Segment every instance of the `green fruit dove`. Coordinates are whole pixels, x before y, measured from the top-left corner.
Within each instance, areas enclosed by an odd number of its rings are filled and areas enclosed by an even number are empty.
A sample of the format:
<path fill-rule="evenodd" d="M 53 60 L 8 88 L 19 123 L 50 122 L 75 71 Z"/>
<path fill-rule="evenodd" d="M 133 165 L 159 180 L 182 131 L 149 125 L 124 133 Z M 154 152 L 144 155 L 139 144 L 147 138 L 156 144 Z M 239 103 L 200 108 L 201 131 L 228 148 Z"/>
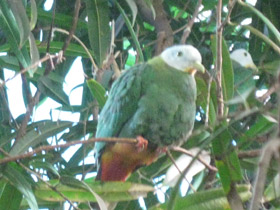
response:
<path fill-rule="evenodd" d="M 252 59 L 252 58 L 249 52 L 248 52 L 244 49 L 236 49 L 238 50 L 234 50 L 230 55 L 230 59 L 231 58 L 234 71 L 234 77 L 235 95 L 241 95 L 249 89 L 251 89 L 255 87 L 256 80 L 252 79 L 254 75 L 258 70 Z"/>
<path fill-rule="evenodd" d="M 109 181 L 125 181 L 129 175 L 141 166 L 149 165 L 157 159 L 161 152 L 169 146 L 180 145 L 188 138 L 192 131 L 194 124 L 196 112 L 196 85 L 194 76 L 197 71 L 205 72 L 205 69 L 201 63 L 202 58 L 198 50 L 190 45 L 177 45 L 166 49 L 158 56 L 145 63 L 139 64 L 125 71 L 113 84 L 106 102 L 99 116 L 96 137 L 106 137 L 135 138 L 139 141 L 137 145 L 121 143 L 96 142 L 95 147 L 95 156 L 98 163 L 98 171 L 96 180 Z"/>

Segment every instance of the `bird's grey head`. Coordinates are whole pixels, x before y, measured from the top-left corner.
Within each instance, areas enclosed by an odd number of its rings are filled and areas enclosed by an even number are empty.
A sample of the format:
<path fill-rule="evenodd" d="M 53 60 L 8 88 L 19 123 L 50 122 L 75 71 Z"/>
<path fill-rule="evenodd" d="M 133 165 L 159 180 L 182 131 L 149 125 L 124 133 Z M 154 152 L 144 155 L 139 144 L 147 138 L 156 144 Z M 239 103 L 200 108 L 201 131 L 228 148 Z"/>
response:
<path fill-rule="evenodd" d="M 251 56 L 249 52 L 244 49 L 238 49 L 236 50 L 235 50 L 230 54 L 230 58 L 241 65 L 242 66 L 246 68 L 250 68 L 254 70 L 257 70 L 257 68 L 253 61 Z"/>
<path fill-rule="evenodd" d="M 196 72 L 196 70 L 204 72 L 205 70 L 204 66 L 201 64 L 202 60 L 201 55 L 198 50 L 194 47 L 190 45 L 176 45 L 171 47 L 170 47 L 163 51 L 160 56 L 164 61 L 165 63 L 174 68 L 181 71 L 188 72 L 192 74 Z"/>

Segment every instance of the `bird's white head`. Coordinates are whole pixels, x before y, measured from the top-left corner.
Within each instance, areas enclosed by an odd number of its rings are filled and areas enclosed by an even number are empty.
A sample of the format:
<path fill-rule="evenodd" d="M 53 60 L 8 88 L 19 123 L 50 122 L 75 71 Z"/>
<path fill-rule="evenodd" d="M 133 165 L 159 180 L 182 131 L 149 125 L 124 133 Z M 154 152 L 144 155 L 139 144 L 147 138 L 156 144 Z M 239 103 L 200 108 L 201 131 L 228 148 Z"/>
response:
<path fill-rule="evenodd" d="M 190 74 L 194 74 L 197 70 L 203 72 L 204 74 L 205 70 L 205 69 L 203 65 L 201 64 L 202 60 L 201 55 L 198 50 L 194 47 L 190 45 L 175 45 L 164 50 L 160 55 L 164 62 L 170 66 L 178 70 L 190 73 Z"/>
<path fill-rule="evenodd" d="M 244 49 L 236 49 L 238 50 L 234 50 L 230 55 L 230 58 L 241 65 L 242 67 L 249 68 L 256 70 L 257 68 L 253 61 L 251 56 L 249 52 Z"/>

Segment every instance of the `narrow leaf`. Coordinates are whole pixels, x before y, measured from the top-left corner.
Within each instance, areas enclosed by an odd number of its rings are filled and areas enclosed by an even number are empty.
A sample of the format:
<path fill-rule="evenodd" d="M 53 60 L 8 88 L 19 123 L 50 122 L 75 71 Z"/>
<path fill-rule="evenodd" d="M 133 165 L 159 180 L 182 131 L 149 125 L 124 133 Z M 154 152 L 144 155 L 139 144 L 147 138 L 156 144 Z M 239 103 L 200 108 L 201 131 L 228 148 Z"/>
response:
<path fill-rule="evenodd" d="M 71 126 L 73 122 L 58 122 L 46 121 L 42 121 L 38 123 L 37 122 L 36 130 L 34 129 L 26 133 L 26 135 L 18 142 L 13 146 L 9 154 L 12 155 L 16 155 L 21 154 L 28 150 L 29 147 L 35 146 L 46 141 L 47 138 L 57 134 L 58 133 Z"/>
<path fill-rule="evenodd" d="M 103 107 L 105 103 L 107 98 L 106 97 L 106 91 L 103 86 L 96 81 L 97 80 L 91 79 L 86 81 L 88 82 L 87 83 L 88 87 L 90 90 L 93 96 L 97 100 L 100 107 Z"/>
<path fill-rule="evenodd" d="M 14 0 L 8 0 L 10 6 L 17 23 L 19 29 L 20 39 L 20 48 L 22 47 L 25 42 L 28 38 L 30 34 L 30 29 L 28 17 L 27 17 L 25 8 L 24 7 L 22 1 Z"/>
<path fill-rule="evenodd" d="M 139 58 L 140 62 L 143 62 L 144 61 L 144 57 L 142 52 L 141 47 L 135 32 L 134 31 L 132 26 L 125 12 L 116 0 L 115 1 L 115 3 L 117 6 L 124 19 L 130 33 L 132 37 L 132 41 L 133 40 L 136 47 L 136 49 L 139 54 Z"/>
<path fill-rule="evenodd" d="M 24 196 L 28 203 L 30 208 L 33 210 L 38 210 L 38 206 L 34 195 L 30 185 L 22 174 L 22 173 L 17 170 L 11 166 L 9 165 L 7 165 L 3 174 L 4 174 L 4 177 L 9 181 L 11 185 L 15 186 Z"/>
<path fill-rule="evenodd" d="M 31 61 L 31 65 L 32 65 L 39 61 L 40 59 L 39 51 L 38 50 L 34 37 L 32 33 L 30 33 L 29 39 L 30 53 Z M 38 64 L 37 66 L 29 70 L 28 71 L 28 72 L 31 78 L 32 76 L 33 78 L 33 74 L 37 71 L 38 68 Z"/>
<path fill-rule="evenodd" d="M 218 188 L 216 189 L 207 190 L 203 191 L 194 193 L 184 197 L 177 198 L 175 203 L 174 210 L 180 210 L 184 209 L 189 210 L 226 210 L 230 209 L 230 206 L 227 200 L 224 192 L 222 188 Z M 237 187 L 237 191 L 242 201 L 244 202 L 249 200 L 251 196 L 250 187 L 249 185 L 240 185 L 238 186 Z M 162 204 L 160 209 L 158 206 L 156 207 L 151 208 L 151 210 L 164 209 L 166 209 L 167 204 Z"/>
<path fill-rule="evenodd" d="M 88 19 L 88 31 L 90 43 L 95 55 L 97 61 L 97 65 L 101 68 L 104 60 L 105 60 L 107 55 L 107 51 L 109 47 L 110 41 L 109 15 L 109 10 L 108 1 L 106 0 L 86 0 L 86 4 Z"/>
<path fill-rule="evenodd" d="M 133 18 L 132 19 L 132 26 L 134 26 L 135 21 L 138 11 L 137 6 L 134 0 L 126 0 L 126 1 L 130 8 L 131 9 Z"/>
<path fill-rule="evenodd" d="M 20 204 L 22 200 L 22 195 L 14 186 L 9 183 L 7 183 L 4 188 L 2 192 L 1 194 L 0 192 L 0 210 L 18 210 L 20 206 Z M 8 201 L 12 201 L 13 202 L 8 202 Z"/>
<path fill-rule="evenodd" d="M 36 1 L 34 0 L 30 0 L 31 7 L 31 11 L 30 24 L 30 28 L 31 32 L 35 27 L 37 22 L 37 8 Z"/>
<path fill-rule="evenodd" d="M 29 63 L 30 63 L 29 59 L 26 58 L 23 53 L 20 49 L 19 43 L 20 35 L 19 30 L 14 17 L 6 2 L 7 1 L 0 1 L 0 22 L 1 28 L 6 36 L 7 39 L 12 51 L 13 51 L 20 62 L 24 68 L 28 67 Z"/>
<path fill-rule="evenodd" d="M 278 42 L 279 44 L 280 42 L 280 33 L 279 31 L 268 18 L 264 16 L 261 12 L 254 7 L 240 0 L 238 2 L 238 3 L 245 7 L 249 9 L 257 15 L 267 26 L 275 36 Z"/>
<path fill-rule="evenodd" d="M 154 188 L 151 186 L 140 184 L 136 184 L 128 182 L 106 182 L 102 183 L 96 182 L 92 182 L 92 180 L 88 180 L 87 184 L 91 189 L 105 200 L 109 202 L 118 201 L 125 201 L 138 199 L 140 196 L 145 197 L 148 192 L 153 192 Z M 67 185 L 58 184 L 56 180 L 53 180 L 49 183 L 53 183 L 58 191 L 62 193 L 68 198 L 73 201 L 80 202 L 96 201 L 92 193 L 87 190 L 66 186 Z M 62 197 L 50 189 L 43 183 L 41 183 L 36 187 L 35 192 L 36 196 L 41 199 L 51 201 L 65 201 Z"/>
<path fill-rule="evenodd" d="M 215 156 L 216 161 L 216 165 L 218 169 L 220 177 L 225 193 L 227 193 L 231 190 L 232 182 L 241 181 L 242 179 L 242 174 L 240 165 L 238 157 L 236 152 L 231 143 L 232 139 L 230 132 L 226 129 L 216 137 L 212 142 L 213 152 Z"/>
<path fill-rule="evenodd" d="M 32 166 L 34 168 L 40 169 L 44 169 L 52 173 L 58 177 L 60 176 L 57 170 L 51 163 L 37 160 L 32 160 L 34 161 L 29 162 L 30 166 Z"/>
<path fill-rule="evenodd" d="M 39 82 L 38 87 L 42 93 L 43 93 L 47 96 L 51 97 L 52 98 L 63 105 L 70 106 L 69 99 L 65 92 L 63 91 L 62 84 L 54 81 L 47 77 L 44 76 L 40 78 Z"/>

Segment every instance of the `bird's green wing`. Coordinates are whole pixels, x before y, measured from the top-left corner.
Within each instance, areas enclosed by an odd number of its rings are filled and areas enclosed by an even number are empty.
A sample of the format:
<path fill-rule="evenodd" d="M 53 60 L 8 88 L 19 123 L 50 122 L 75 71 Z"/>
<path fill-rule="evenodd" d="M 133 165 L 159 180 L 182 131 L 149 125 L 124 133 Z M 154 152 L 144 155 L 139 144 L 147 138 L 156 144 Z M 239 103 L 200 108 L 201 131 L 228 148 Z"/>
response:
<path fill-rule="evenodd" d="M 110 137 L 115 136 L 117 137 L 124 125 L 132 116 L 136 112 L 137 108 L 137 104 L 141 95 L 141 83 L 144 78 L 140 74 L 149 66 L 146 64 L 140 64 L 131 68 L 121 75 L 114 83 L 110 91 L 110 96 L 107 101 L 100 114 L 97 128 L 96 137 Z M 98 157 L 100 152 L 104 147 L 107 144 L 103 142 L 97 142 L 95 145 L 95 151 Z"/>

